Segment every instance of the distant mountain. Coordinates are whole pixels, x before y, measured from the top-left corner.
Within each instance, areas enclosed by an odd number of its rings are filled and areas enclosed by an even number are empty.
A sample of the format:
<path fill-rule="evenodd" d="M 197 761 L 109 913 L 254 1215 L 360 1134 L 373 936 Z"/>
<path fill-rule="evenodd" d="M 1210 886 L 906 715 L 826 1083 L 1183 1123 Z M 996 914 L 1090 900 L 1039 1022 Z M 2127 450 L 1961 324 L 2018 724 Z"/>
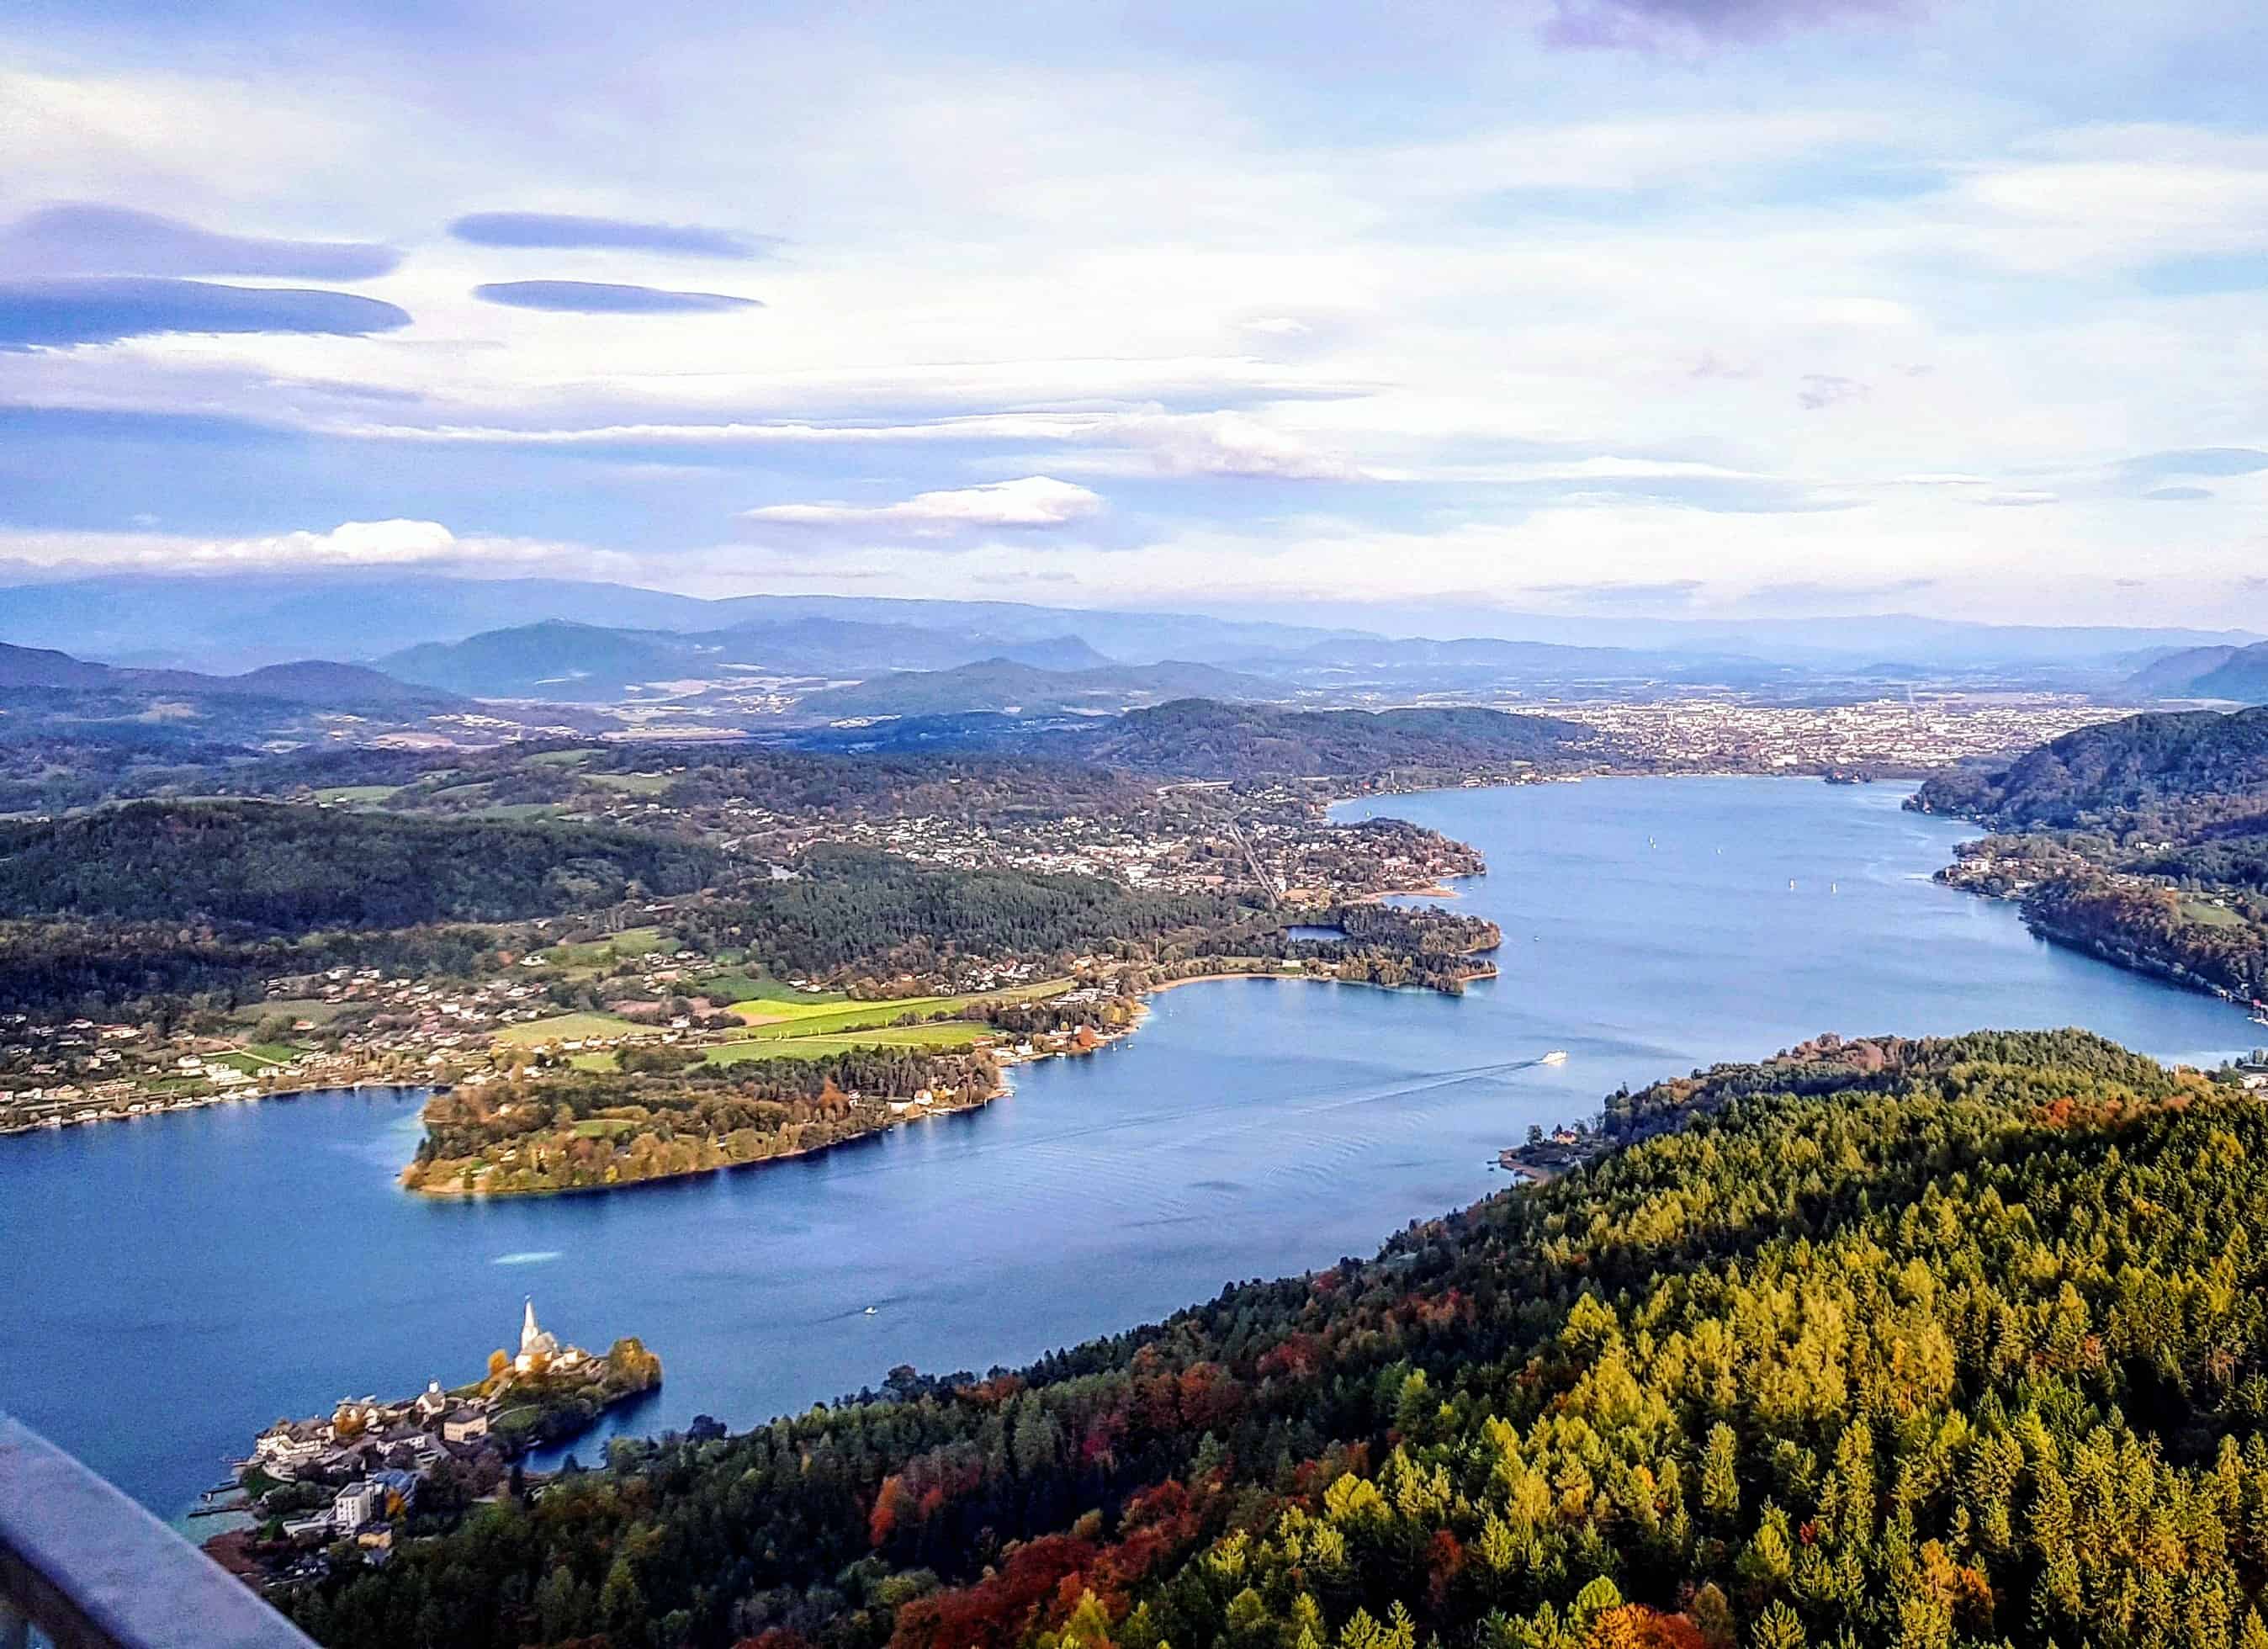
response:
<path fill-rule="evenodd" d="M 632 684 L 666 680 L 681 674 L 681 654 L 666 643 L 647 634 L 556 619 L 489 631 L 457 642 L 421 644 L 380 659 L 385 670 L 404 680 L 476 697 L 557 699 L 583 702 L 614 699 Z"/>
<path fill-rule="evenodd" d="M 1838 673 L 1883 663 L 1926 674 L 1980 671 L 2054 678 L 2063 685 L 2105 685 L 2134 668 L 2119 663 L 2151 648 L 2246 647 L 2262 637 L 2242 631 L 1999 625 L 1889 615 L 1789 619 L 1718 620 L 1531 615 L 1465 604 L 1280 606 L 1271 615 L 1049 607 L 1010 602 L 767 594 L 708 600 L 608 583 L 546 578 L 485 579 L 394 569 L 164 578 L 120 575 L 0 588 L 0 638 L 123 664 L 232 671 L 308 656 L 379 660 L 409 648 L 548 622 L 711 640 L 719 632 L 768 629 L 784 637 L 806 622 L 936 634 L 988 644 L 948 658 L 907 655 L 897 667 L 942 668 L 998 655 L 1047 667 L 1079 667 L 1073 657 L 1030 655 L 1024 648 L 1070 639 L 1107 660 L 1135 664 L 1184 659 L 1274 675 L 1337 666 L 1459 681 L 1664 677 L 1737 685 L 1790 668 Z M 823 654 L 819 663 L 792 657 L 787 668 L 842 674 Z M 1389 644 L 1384 631 L 1418 638 Z"/>
<path fill-rule="evenodd" d="M 26 647 L 0 643 L 0 688 L 88 688 L 109 685 L 119 673 L 104 665 L 85 662 L 55 650 Z"/>
<path fill-rule="evenodd" d="M 1108 712 L 1193 696 L 1245 701 L 1273 699 L 1281 692 L 1273 683 L 1201 664 L 1176 661 L 1148 666 L 1113 666 L 1074 671 L 1043 670 L 1005 659 L 992 659 L 949 670 L 895 674 L 806 696 L 794 706 L 798 718 L 834 721 L 854 718 L 936 716 L 982 711 L 1037 716 L 1074 711 Z"/>
<path fill-rule="evenodd" d="M 1366 637 L 1332 639 L 1303 650 L 1296 656 L 1301 660 L 1376 668 L 1418 669 L 1472 667 L 1587 672 L 1602 675 L 1624 676 L 1660 674 L 1664 663 L 1661 655 L 1618 647 L 1574 646 L 1550 643 L 1479 637 L 1451 639 Z"/>
<path fill-rule="evenodd" d="M 379 662 L 393 675 L 473 696 L 582 703 L 614 702 L 654 684 L 690 681 L 728 684 L 765 675 L 865 678 L 887 670 L 944 670 L 997 655 L 1041 668 L 1077 669 L 1106 666 L 1109 660 L 1076 637 L 1055 636 L 1007 643 L 997 636 L 821 618 L 747 621 L 726 629 L 696 632 L 629 629 L 552 620 L 489 631 L 457 642 L 424 644 L 388 656 Z"/>
<path fill-rule="evenodd" d="M 546 617 L 612 626 L 702 628 L 721 622 L 706 600 L 620 585 L 556 579 L 473 579 L 404 572 L 350 570 L 313 574 L 260 574 L 167 578 L 116 576 L 0 589 L 0 638 L 122 662 L 230 671 L 314 655 L 367 660 L 421 642 L 453 639 Z"/>
<path fill-rule="evenodd" d="M 1688 654 L 1732 655 L 1837 670 L 1887 660 L 1939 671 L 2079 666 L 2102 671 L 2146 649 L 2251 644 L 2264 637 L 2241 629 L 1998 623 L 1894 613 L 1725 619 L 1522 613 L 1470 602 L 1376 604 L 1308 602 L 1285 604 L 1276 615 L 1296 622 L 1326 626 L 1355 622 L 1370 630 L 1404 635 L 1468 636 Z"/>
<path fill-rule="evenodd" d="M 370 668 L 322 660 L 306 660 L 265 666 L 239 675 L 218 676 L 188 671 L 125 668 L 82 660 L 60 652 L 0 643 L 0 689 L 44 689 L 77 693 L 165 694 L 257 698 L 339 708 L 419 705 L 439 708 L 452 702 L 450 695 L 406 682 Z"/>
<path fill-rule="evenodd" d="M 1186 615 L 1111 612 L 998 602 L 852 597 L 747 595 L 711 600 L 615 584 L 543 578 L 485 579 L 395 571 L 339 570 L 322 573 L 163 577 L 121 575 L 0 588 L 0 636 L 16 643 L 134 664 L 234 669 L 312 654 L 375 660 L 423 644 L 455 642 L 491 631 L 545 622 L 707 637 L 715 632 L 768 629 L 784 634 L 808 622 L 878 628 L 900 637 L 922 630 L 990 643 L 949 658 L 909 657 L 902 667 L 938 668 L 999 655 L 1051 667 L 1078 667 L 1081 655 L 1025 653 L 1033 645 L 1075 644 L 1094 654 L 1085 664 L 1190 658 L 1214 663 L 1266 651 L 1292 651 L 1355 631 Z"/>
<path fill-rule="evenodd" d="M 70 806 L 87 797 L 56 781 L 62 775 L 116 775 L 141 763 L 239 760 L 257 749 L 304 747 L 410 729 L 430 732 L 429 718 L 467 705 L 468 701 L 425 687 L 408 684 L 361 666 L 313 659 L 272 666 L 232 677 L 184 671 L 122 668 L 83 660 L 57 651 L 0 644 L 0 771 L 11 784 L 12 810 L 45 811 L 50 803 Z"/>
<path fill-rule="evenodd" d="M 2268 703 L 2268 642 L 2244 647 L 2213 646 L 2183 650 L 2158 659 L 2126 680 L 2120 690 L 2126 696 L 2138 698 L 2214 698 L 2249 703 Z"/>
<path fill-rule="evenodd" d="M 1334 638 L 1291 653 L 1274 653 L 1240 661 L 1241 667 L 1274 678 L 1319 688 L 1375 686 L 1396 692 L 1466 693 L 1479 696 L 1499 691 L 1565 691 L 1590 686 L 1656 683 L 1751 688 L 1802 681 L 1802 672 L 1788 665 L 1705 650 L 1638 649 L 1472 637 L 1447 640 L 1374 637 Z"/>
<path fill-rule="evenodd" d="M 454 702 L 454 696 L 426 685 L 402 681 L 370 667 L 321 659 L 308 659 L 266 666 L 236 676 L 199 678 L 204 691 L 281 699 L 291 702 L 343 707 L 436 707 Z"/>

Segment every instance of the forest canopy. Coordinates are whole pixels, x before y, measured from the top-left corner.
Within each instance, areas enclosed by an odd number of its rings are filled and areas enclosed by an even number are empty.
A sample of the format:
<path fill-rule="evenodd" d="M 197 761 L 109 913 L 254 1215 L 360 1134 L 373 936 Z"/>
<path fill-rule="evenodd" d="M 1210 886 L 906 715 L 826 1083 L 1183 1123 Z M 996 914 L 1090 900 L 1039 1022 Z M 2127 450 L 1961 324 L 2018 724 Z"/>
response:
<path fill-rule="evenodd" d="M 2240 1089 L 2163 1069 L 2084 1032 L 1814 1042 L 1778 1060 L 1698 1073 L 1610 1106 L 1625 1144 L 1564 1177 L 1410 1229 L 1374 1260 L 1237 1288 L 1168 1321 L 984 1377 L 893 1372 L 882 1390 L 745 1432 L 616 1444 L 610 1464 L 400 1550 L 386 1569 L 308 1589 L 291 1606 L 317 1637 L 350 1649 L 766 1645 L 767 1649 L 1373 1649 L 1852 1644 L 2251 1647 L 2268 1639 L 2268 1311 L 2257 1211 L 2268 1202 L 2268 1109 Z"/>
<path fill-rule="evenodd" d="M 493 821 L 434 820 L 246 801 L 179 802 L 137 802 L 63 820 L 0 826 L 0 917 L 206 923 L 250 932 L 293 935 L 328 928 L 397 928 L 437 922 L 506 920 L 611 902 L 638 888 L 654 895 L 692 892 L 717 875 L 725 860 L 708 848 L 617 829 Z"/>

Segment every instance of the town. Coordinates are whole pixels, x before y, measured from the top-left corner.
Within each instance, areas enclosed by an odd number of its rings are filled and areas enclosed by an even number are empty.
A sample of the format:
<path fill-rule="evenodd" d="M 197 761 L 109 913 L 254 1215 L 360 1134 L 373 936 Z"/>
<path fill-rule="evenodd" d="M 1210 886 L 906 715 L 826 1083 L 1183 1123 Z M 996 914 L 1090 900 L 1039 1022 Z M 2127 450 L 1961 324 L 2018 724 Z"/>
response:
<path fill-rule="evenodd" d="M 493 1351 L 483 1379 L 447 1390 L 437 1380 L 406 1401 L 342 1398 L 328 1418 L 280 1420 L 256 1437 L 248 1457 L 232 1463 L 232 1485 L 209 1492 L 194 1517 L 225 1517 L 237 1526 L 207 1541 L 207 1550 L 226 1566 L 262 1586 L 318 1580 L 342 1563 L 383 1566 L 401 1534 L 444 1528 L 472 1504 L 530 1491 L 518 1461 L 533 1447 L 562 1443 L 589 1429 L 607 1410 L 653 1390 L 662 1381 L 660 1360 L 634 1338 L 617 1339 L 604 1356 L 594 1356 L 540 1328 L 532 1299 L 526 1303 L 516 1350 Z"/>

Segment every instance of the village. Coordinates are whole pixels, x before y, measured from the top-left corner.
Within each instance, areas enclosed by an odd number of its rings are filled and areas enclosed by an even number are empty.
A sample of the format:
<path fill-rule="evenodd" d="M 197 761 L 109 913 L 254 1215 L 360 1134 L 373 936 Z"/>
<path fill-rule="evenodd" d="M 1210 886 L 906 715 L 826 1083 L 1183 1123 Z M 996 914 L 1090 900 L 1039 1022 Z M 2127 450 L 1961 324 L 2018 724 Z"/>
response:
<path fill-rule="evenodd" d="M 387 1402 L 370 1397 L 342 1399 L 328 1417 L 278 1421 L 258 1435 L 248 1457 L 232 1463 L 232 1483 L 208 1492 L 192 1517 L 225 1517 L 238 1525 L 207 1542 L 207 1550 L 233 1571 L 263 1586 L 318 1579 L 342 1563 L 383 1566 L 415 1518 L 446 1522 L 474 1502 L 526 1490 L 526 1476 L 516 1464 L 531 1447 L 563 1442 L 588 1429 L 606 1410 L 659 1387 L 661 1362 L 634 1339 L 618 1339 L 603 1357 L 563 1343 L 539 1326 L 532 1299 L 526 1303 L 516 1351 L 492 1352 L 488 1374 L 472 1385 L 447 1390 L 436 1380 L 414 1398 Z"/>

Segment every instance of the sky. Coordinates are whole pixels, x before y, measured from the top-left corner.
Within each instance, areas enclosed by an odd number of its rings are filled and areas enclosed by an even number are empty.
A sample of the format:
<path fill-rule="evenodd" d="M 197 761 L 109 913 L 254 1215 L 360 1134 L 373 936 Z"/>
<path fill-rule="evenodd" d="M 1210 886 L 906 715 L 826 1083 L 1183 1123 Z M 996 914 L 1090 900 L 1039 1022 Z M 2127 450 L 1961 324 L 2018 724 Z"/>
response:
<path fill-rule="evenodd" d="M 1897 611 L 2023 621 L 2268 626 L 2268 12 L 2237 0 L 1595 0 L 784 5 L 25 0 L 0 15 L 0 578 L 346 567 L 600 578 L 700 594 L 828 592 L 1270 613 L 1550 613 L 1711 617 Z"/>

